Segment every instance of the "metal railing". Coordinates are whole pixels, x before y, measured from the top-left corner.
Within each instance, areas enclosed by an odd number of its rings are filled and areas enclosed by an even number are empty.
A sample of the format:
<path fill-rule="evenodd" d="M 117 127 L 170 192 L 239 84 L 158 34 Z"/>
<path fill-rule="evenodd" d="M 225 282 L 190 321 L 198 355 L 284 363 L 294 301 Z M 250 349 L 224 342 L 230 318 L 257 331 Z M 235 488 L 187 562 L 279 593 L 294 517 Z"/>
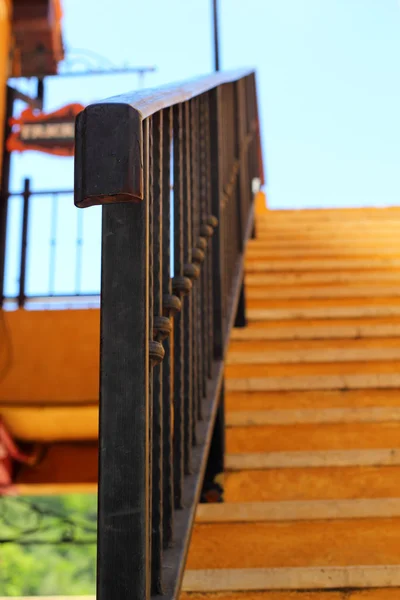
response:
<path fill-rule="evenodd" d="M 178 598 L 197 502 L 215 497 L 222 501 L 220 477 L 224 467 L 224 358 L 232 323 L 244 324 L 243 252 L 254 225 L 252 181 L 263 178 L 254 72 L 219 73 L 178 85 L 119 96 L 87 107 L 77 118 L 75 165 L 75 204 L 79 207 L 103 205 L 102 248 L 98 551 L 97 599 L 147 599 L 151 595 Z M 171 273 L 170 246 L 173 251 L 173 277 Z"/>
<path fill-rule="evenodd" d="M 23 308 L 27 305 L 39 307 L 51 304 L 53 307 L 74 306 L 79 299 L 79 305 L 97 305 L 100 289 L 100 265 L 101 237 L 95 225 L 100 222 L 99 215 L 74 210 L 71 201 L 73 190 L 32 190 L 30 179 L 25 179 L 23 192 L 8 193 L 7 237 L 3 240 L 5 248 L 5 267 L 0 283 L 0 296 L 3 304 Z"/>

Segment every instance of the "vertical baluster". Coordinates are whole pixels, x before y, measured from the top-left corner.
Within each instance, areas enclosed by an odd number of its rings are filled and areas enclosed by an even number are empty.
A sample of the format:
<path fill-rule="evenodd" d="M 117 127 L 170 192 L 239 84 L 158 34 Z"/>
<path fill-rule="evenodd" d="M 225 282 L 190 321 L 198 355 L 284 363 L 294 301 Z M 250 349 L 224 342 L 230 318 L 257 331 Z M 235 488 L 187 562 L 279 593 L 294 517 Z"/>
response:
<path fill-rule="evenodd" d="M 212 287 L 214 342 L 213 355 L 216 360 L 222 360 L 224 356 L 225 332 L 225 321 L 223 297 L 226 286 L 223 281 L 225 274 L 222 253 L 224 246 L 223 242 L 225 232 L 223 219 L 224 215 L 221 210 L 222 185 L 221 176 L 223 165 L 222 149 L 221 120 L 222 112 L 221 99 L 221 88 L 217 88 L 210 91 L 209 96 L 209 119 L 211 182 L 211 203 L 212 213 L 218 220 L 219 225 L 215 230 L 212 239 Z M 218 412 L 214 428 L 210 452 L 203 484 L 202 500 L 211 502 L 222 501 L 223 491 L 224 449 L 225 445 L 224 420 L 224 388 L 222 384 Z"/>
<path fill-rule="evenodd" d="M 247 114 L 246 116 L 247 107 L 245 99 L 245 84 L 244 80 L 240 80 L 237 84 L 237 98 L 238 148 L 240 164 L 239 178 L 240 182 L 239 199 L 239 208 L 243 220 L 246 221 L 249 210 L 252 191 L 251 188 L 251 182 L 249 181 L 248 166 L 247 126 Z"/>
<path fill-rule="evenodd" d="M 251 84 L 250 77 L 246 77 L 244 81 L 245 83 L 246 109 L 246 160 L 248 183 L 248 203 L 246 208 L 248 210 L 251 204 L 252 186 L 252 157 L 251 153 L 252 149 L 251 138 L 250 139 L 251 134 L 252 120 L 251 116 L 252 112 L 251 99 Z"/>
<path fill-rule="evenodd" d="M 195 133 L 195 107 L 196 99 L 192 99 L 189 104 L 189 154 L 190 176 L 191 225 L 192 248 L 191 248 L 193 264 L 199 266 L 200 264 L 196 246 L 197 240 L 197 205 L 198 199 L 196 185 L 197 179 L 196 174 L 196 170 Z M 198 353 L 199 351 L 198 328 L 197 300 L 199 283 L 196 279 L 193 284 L 192 295 L 192 444 L 196 446 L 196 428 L 198 409 Z"/>
<path fill-rule="evenodd" d="M 153 330 L 154 340 L 161 342 L 168 333 L 169 319 L 162 316 L 162 213 L 163 167 L 162 163 L 163 123 L 163 115 L 160 111 L 152 116 L 152 145 L 149 149 L 151 158 L 151 176 L 150 185 L 152 189 L 151 221 L 152 225 L 153 290 L 154 300 L 153 309 L 154 315 Z M 152 464 L 152 594 L 162 593 L 162 577 L 163 523 L 163 416 L 162 395 L 163 363 L 153 366 L 153 373 Z"/>
<path fill-rule="evenodd" d="M 262 159 L 262 152 L 260 132 L 260 125 L 258 109 L 257 96 L 257 87 L 255 73 L 252 76 L 253 83 L 254 97 L 254 103 L 255 119 L 256 123 L 255 128 L 255 138 L 256 172 L 257 176 L 261 181 L 261 183 L 266 183 L 267 174 L 266 174 Z"/>
<path fill-rule="evenodd" d="M 207 332 L 208 344 L 208 367 L 207 372 L 210 379 L 212 376 L 212 368 L 214 357 L 214 331 L 213 308 L 215 291 L 213 285 L 213 246 L 212 241 L 207 240 L 208 244 L 207 249 L 207 301 L 206 310 L 208 317 L 208 328 Z M 205 212 L 204 219 L 212 210 L 212 178 L 211 155 L 210 118 L 210 110 L 211 96 L 212 92 L 208 92 L 205 98 L 204 108 L 205 112 L 204 128 L 203 128 L 205 139 L 205 159 L 206 181 Z"/>
<path fill-rule="evenodd" d="M 174 505 L 173 484 L 173 439 L 172 432 L 173 400 L 173 391 L 171 373 L 172 363 L 171 358 L 171 333 L 164 341 L 165 356 L 163 363 L 162 397 L 163 426 L 163 544 L 165 548 L 171 544 L 173 532 L 173 509 Z M 172 124 L 172 114 L 171 109 L 165 109 L 163 113 L 162 144 L 162 249 L 162 274 L 163 308 L 164 316 L 170 318 L 179 311 L 180 301 L 176 296 L 172 297 L 172 289 L 170 273 L 170 253 L 171 235 L 170 204 L 171 200 L 170 187 L 171 128 Z"/>
<path fill-rule="evenodd" d="M 220 177 L 221 173 L 222 157 L 220 152 L 221 146 L 221 137 L 220 133 L 221 121 L 221 88 L 216 88 L 210 92 L 210 103 L 209 107 L 210 115 L 210 154 L 211 176 L 211 198 L 212 214 L 218 219 L 219 225 L 215 233 L 212 238 L 212 256 L 213 316 L 214 348 L 213 353 L 215 359 L 222 359 L 224 354 L 225 334 L 225 319 L 224 310 L 226 287 L 224 284 L 225 273 L 223 257 L 225 228 L 223 218 L 221 211 L 221 198 L 222 194 Z"/>
<path fill-rule="evenodd" d="M 192 405 L 193 417 L 193 444 L 196 444 L 196 424 L 201 408 L 201 400 L 200 387 L 201 383 L 200 358 L 202 351 L 202 345 L 200 335 L 200 324 L 201 316 L 199 310 L 200 276 L 204 255 L 198 247 L 199 228 L 198 221 L 199 205 L 198 182 L 198 161 L 199 159 L 197 151 L 198 138 L 197 121 L 197 111 L 198 101 L 196 97 L 190 103 L 190 146 L 191 168 L 191 190 L 192 212 L 192 262 L 199 267 L 199 278 L 194 284 L 192 293 L 193 301 L 192 305 L 193 323 L 193 361 L 192 365 L 193 375 L 193 401 Z"/>
<path fill-rule="evenodd" d="M 149 230 L 148 171 L 147 123 L 145 121 L 143 160 L 138 152 L 136 167 L 144 171 L 144 198 L 142 202 L 104 205 L 103 210 L 102 251 L 101 329 L 100 392 L 98 547 L 97 596 L 98 600 L 107 600 L 111 598 L 147 600 L 150 594 L 149 443 L 149 332 L 148 321 L 149 269 L 148 234 Z M 127 118 L 126 128 L 135 128 L 137 139 L 142 138 L 140 118 L 136 113 L 125 113 L 122 108 L 120 113 L 116 112 L 115 119 L 121 131 L 121 120 Z M 102 123 L 107 121 L 104 109 L 101 115 Z M 110 118 L 110 130 L 114 124 Z"/>
<path fill-rule="evenodd" d="M 184 337 L 184 323 L 186 316 L 184 303 L 182 303 L 182 309 L 176 316 L 174 322 L 174 437 L 173 441 L 174 449 L 174 486 L 175 508 L 183 508 L 182 500 L 184 469 L 184 365 Z M 173 119 L 174 185 L 173 189 L 174 199 L 174 267 L 173 292 L 180 296 L 190 291 L 190 283 L 184 276 L 183 245 L 183 161 L 182 134 L 182 104 L 173 107 Z"/>
<path fill-rule="evenodd" d="M 255 76 L 253 73 L 249 78 L 250 82 L 249 86 L 250 90 L 250 96 L 251 118 L 250 125 L 251 123 L 251 179 L 260 177 L 257 167 L 257 137 L 256 130 L 257 120 L 256 107 L 255 84 Z"/>
<path fill-rule="evenodd" d="M 193 297 L 193 286 L 192 291 L 183 299 L 185 316 L 184 325 L 184 436 L 184 463 L 185 473 L 189 474 L 191 470 L 192 441 L 193 437 L 193 378 L 193 363 L 192 359 L 193 355 L 193 317 L 192 313 Z M 195 267 L 192 263 L 192 225 L 191 202 L 190 147 L 190 117 L 189 104 L 187 101 L 183 106 L 183 200 L 183 247 L 184 275 L 192 281 L 196 276 Z"/>
<path fill-rule="evenodd" d="M 202 403 L 200 399 L 206 396 L 208 372 L 209 372 L 209 333 L 210 321 L 209 298 L 209 282 L 208 277 L 210 261 L 210 252 L 207 248 L 207 239 L 200 235 L 200 225 L 205 219 L 207 213 L 208 191 L 208 173 L 206 139 L 206 131 L 207 127 L 206 120 L 206 96 L 202 95 L 199 99 L 199 166 L 200 170 L 199 175 L 199 238 L 198 243 L 199 247 L 205 254 L 205 259 L 201 270 L 200 291 L 200 296 L 199 300 L 200 304 L 202 351 L 200 355 L 202 366 L 202 386 L 199 404 L 199 418 L 201 418 Z"/>

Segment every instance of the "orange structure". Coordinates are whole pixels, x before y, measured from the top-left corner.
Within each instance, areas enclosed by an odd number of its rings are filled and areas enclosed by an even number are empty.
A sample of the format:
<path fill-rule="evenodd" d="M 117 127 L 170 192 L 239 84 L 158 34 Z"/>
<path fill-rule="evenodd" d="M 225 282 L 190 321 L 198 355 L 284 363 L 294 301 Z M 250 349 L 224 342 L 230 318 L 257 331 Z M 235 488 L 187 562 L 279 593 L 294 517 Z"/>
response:
<path fill-rule="evenodd" d="M 8 178 L 9 162 L 5 160 L 6 144 L 5 135 L 10 124 L 6 121 L 12 91 L 7 94 L 7 82 L 9 77 L 35 77 L 39 80 L 48 75 L 56 74 L 59 61 L 64 58 L 61 30 L 61 22 L 62 14 L 60 0 L 0 0 L 0 183 L 1 240 L 4 249 L 5 243 L 7 216 L 7 188 L 2 178 Z M 23 381 L 27 382 L 25 371 L 20 374 L 12 393 L 9 388 L 10 376 L 24 354 L 32 359 L 32 350 L 28 333 L 29 328 L 34 327 L 35 319 L 30 319 L 33 315 L 20 311 L 7 314 L 0 310 L 1 327 L 0 350 L 1 360 L 0 387 L 3 393 L 3 400 L 7 397 L 5 405 L 17 407 L 18 400 L 15 391 L 24 389 Z M 0 486 L 8 485 L 14 480 L 19 464 L 31 464 L 36 461 L 36 450 L 31 446 L 21 449 L 22 438 L 15 435 L 14 426 L 10 427 L 3 402 L 0 412 Z M 24 328 L 23 341 L 21 345 L 22 353 L 17 349 L 18 344 L 16 331 Z M 25 396 L 28 400 L 32 397 L 29 391 Z M 4 270 L 4 254 L 2 260 Z M 32 115 L 36 120 L 38 115 Z"/>

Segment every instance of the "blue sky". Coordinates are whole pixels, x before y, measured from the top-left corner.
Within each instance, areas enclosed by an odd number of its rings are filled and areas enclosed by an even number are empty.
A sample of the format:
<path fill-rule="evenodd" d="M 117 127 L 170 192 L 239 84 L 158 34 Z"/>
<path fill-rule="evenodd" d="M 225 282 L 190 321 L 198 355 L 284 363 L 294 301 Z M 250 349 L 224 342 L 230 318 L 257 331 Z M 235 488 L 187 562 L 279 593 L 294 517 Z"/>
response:
<path fill-rule="evenodd" d="M 275 208 L 325 206 L 397 204 L 400 198 L 399 168 L 400 162 L 400 7 L 397 0 L 220 0 L 221 63 L 224 70 L 251 65 L 257 69 L 264 156 L 268 178 L 267 190 L 270 206 Z M 84 48 L 99 53 L 117 64 L 156 65 L 157 72 L 146 77 L 146 87 L 207 73 L 213 69 L 210 0 L 113 0 L 64 0 L 64 34 L 66 46 L 72 49 Z M 46 109 L 53 109 L 71 101 L 86 103 L 138 87 L 136 75 L 121 76 L 47 80 Z M 32 176 L 34 188 L 72 187 L 73 169 L 72 160 L 26 153 L 14 158 L 12 184 L 14 189 L 20 189 L 24 175 Z M 94 215 L 83 220 L 98 219 Z"/>

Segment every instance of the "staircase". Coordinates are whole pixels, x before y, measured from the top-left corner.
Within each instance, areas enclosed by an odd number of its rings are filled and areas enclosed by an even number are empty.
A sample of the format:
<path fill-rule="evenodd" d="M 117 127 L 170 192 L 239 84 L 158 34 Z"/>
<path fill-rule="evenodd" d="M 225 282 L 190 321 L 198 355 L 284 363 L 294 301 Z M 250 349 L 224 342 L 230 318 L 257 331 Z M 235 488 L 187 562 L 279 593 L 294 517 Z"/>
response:
<path fill-rule="evenodd" d="M 372 209 L 281 211 L 258 211 L 256 226 L 257 237 L 248 244 L 246 265 L 247 327 L 234 330 L 226 365 L 226 447 L 225 504 L 199 505 L 183 583 L 184 600 L 212 599 L 319 600 L 399 600 L 400 592 L 400 565 L 400 208 Z"/>

